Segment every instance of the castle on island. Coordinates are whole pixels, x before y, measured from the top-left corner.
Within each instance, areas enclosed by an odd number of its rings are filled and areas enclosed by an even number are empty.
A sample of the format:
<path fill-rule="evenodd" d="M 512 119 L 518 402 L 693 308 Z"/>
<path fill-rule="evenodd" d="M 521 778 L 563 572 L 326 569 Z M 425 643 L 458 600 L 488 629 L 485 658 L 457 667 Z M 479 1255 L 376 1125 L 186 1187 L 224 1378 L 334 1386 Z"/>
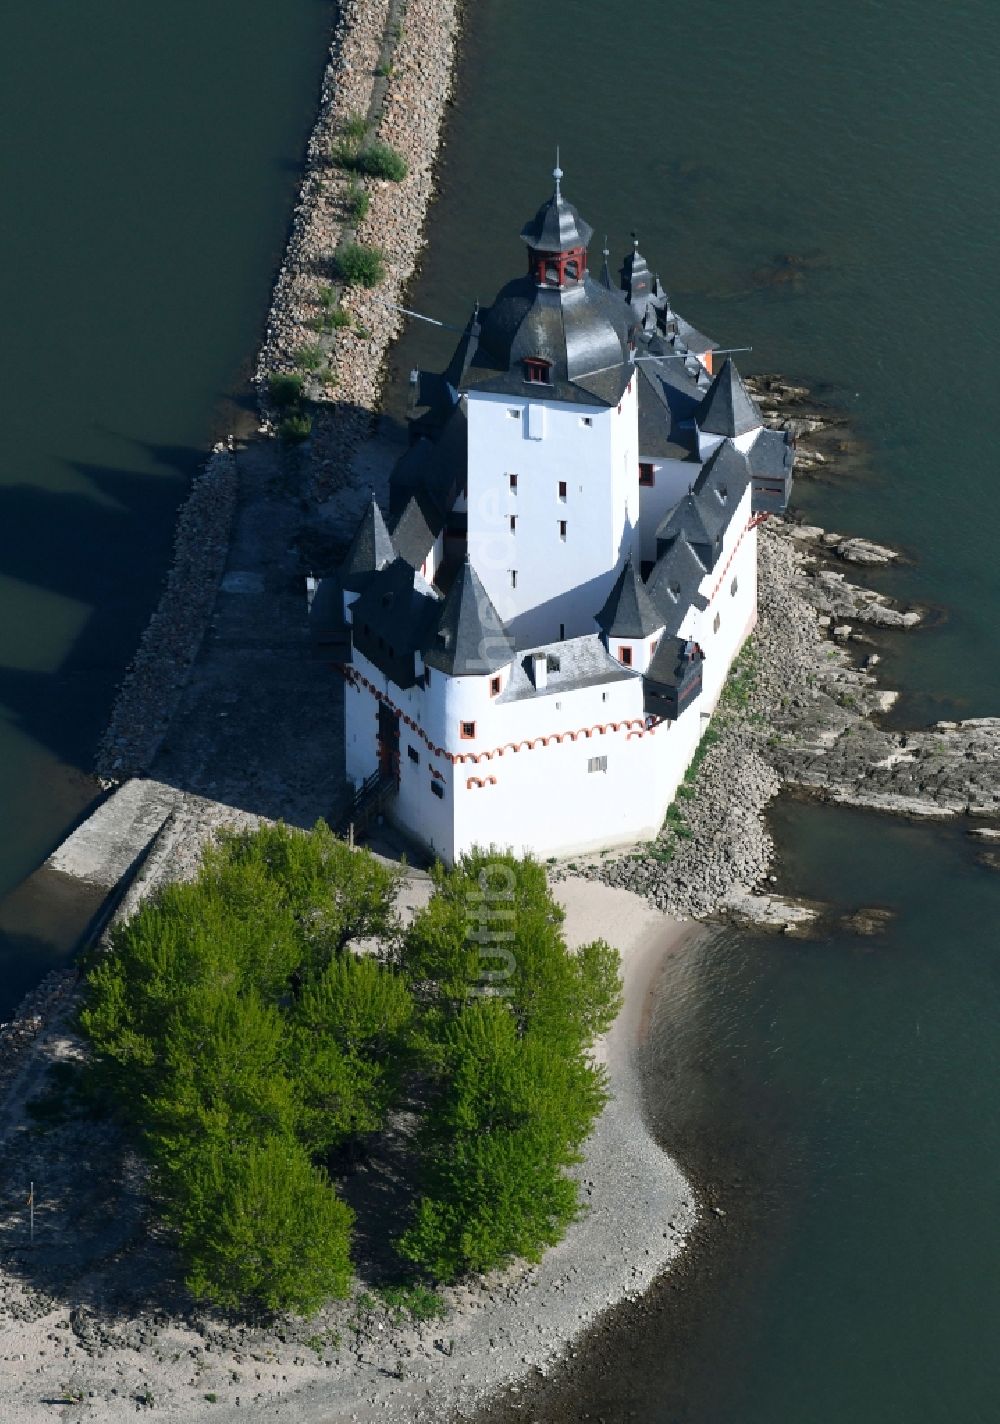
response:
<path fill-rule="evenodd" d="M 588 270 L 592 229 L 563 195 L 557 166 L 554 192 L 522 230 L 528 270 L 505 285 L 489 308 L 475 310 L 445 371 L 412 373 L 411 446 L 393 469 L 388 518 L 372 497 L 337 574 L 310 583 L 312 634 L 346 681 L 346 764 L 358 817 L 374 805 L 448 863 L 474 845 L 497 845 L 547 858 L 655 837 L 699 743 L 727 674 L 757 618 L 757 524 L 787 507 L 794 451 L 790 435 L 766 427 L 732 360 L 678 314 L 636 246 L 613 281 L 606 252 L 598 278 Z"/>

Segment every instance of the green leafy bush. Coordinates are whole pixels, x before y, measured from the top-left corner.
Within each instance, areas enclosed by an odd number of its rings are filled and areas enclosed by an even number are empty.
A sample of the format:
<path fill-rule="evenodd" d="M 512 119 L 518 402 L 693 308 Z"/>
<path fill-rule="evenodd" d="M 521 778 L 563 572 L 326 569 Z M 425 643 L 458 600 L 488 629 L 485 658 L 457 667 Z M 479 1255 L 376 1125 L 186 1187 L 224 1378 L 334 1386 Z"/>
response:
<path fill-rule="evenodd" d="M 355 163 L 356 168 L 369 176 L 399 182 L 406 177 L 408 170 L 406 160 L 390 144 L 377 140 L 359 150 Z"/>
<path fill-rule="evenodd" d="M 353 113 L 346 120 L 343 127 L 343 134 L 347 140 L 359 143 L 364 139 L 368 126 L 368 121 L 365 115 Z"/>
<path fill-rule="evenodd" d="M 303 381 L 300 375 L 292 373 L 277 373 L 270 376 L 268 382 L 268 392 L 271 403 L 278 409 L 287 409 L 297 404 L 301 399 L 303 391 Z"/>
<path fill-rule="evenodd" d="M 315 371 L 319 369 L 323 360 L 323 348 L 317 344 L 310 344 L 297 349 L 295 356 L 296 363 L 307 371 Z"/>
<path fill-rule="evenodd" d="M 351 182 L 348 192 L 348 204 L 351 215 L 355 223 L 360 223 L 368 214 L 370 203 L 370 196 L 366 189 L 356 179 Z"/>
<path fill-rule="evenodd" d="M 312 418 L 308 413 L 297 412 L 287 416 L 280 424 L 278 428 L 278 433 L 283 442 L 289 445 L 301 444 L 308 439 L 312 429 Z"/>
<path fill-rule="evenodd" d="M 353 242 L 344 246 L 336 255 L 334 259 L 335 276 L 346 283 L 372 288 L 382 280 L 385 274 L 384 256 L 380 249 Z"/>
<path fill-rule="evenodd" d="M 331 157 L 336 164 L 349 171 L 366 174 L 371 177 L 398 182 L 406 177 L 408 168 L 405 158 L 391 145 L 379 139 L 363 146 L 351 137 L 336 140 L 331 149 Z"/>

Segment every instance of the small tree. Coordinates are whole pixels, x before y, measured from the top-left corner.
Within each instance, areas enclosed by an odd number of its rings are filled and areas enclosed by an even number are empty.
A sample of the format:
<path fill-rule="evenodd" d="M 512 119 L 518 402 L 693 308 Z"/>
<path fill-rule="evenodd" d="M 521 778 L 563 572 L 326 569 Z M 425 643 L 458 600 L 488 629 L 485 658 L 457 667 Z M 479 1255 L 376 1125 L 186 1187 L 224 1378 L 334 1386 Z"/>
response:
<path fill-rule="evenodd" d="M 546 1246 L 558 1240 L 577 1211 L 577 1186 L 567 1174 L 606 1097 L 604 1073 L 590 1062 L 588 1051 L 597 1035 L 607 1030 L 621 1005 L 617 953 L 601 940 L 570 954 L 562 932 L 564 913 L 552 898 L 543 869 L 535 861 L 492 850 L 471 852 L 452 871 L 436 870 L 435 894 L 404 935 L 400 957 L 421 1009 L 414 1043 L 431 1086 L 431 1106 L 420 1138 L 423 1194 L 413 1223 L 400 1242 L 401 1252 L 423 1269 L 441 1277 L 498 1266 L 514 1255 L 536 1260 Z"/>
<path fill-rule="evenodd" d="M 412 999 L 402 978 L 370 957 L 343 955 L 329 962 L 323 974 L 305 986 L 293 1010 L 293 1072 L 299 1104 L 299 1131 L 313 1152 L 326 1152 L 350 1137 L 380 1129 L 398 1090 L 405 1057 L 405 1032 L 412 1015 Z"/>
<path fill-rule="evenodd" d="M 268 1312 L 292 1310 L 308 1315 L 328 1298 L 345 1296 L 351 1279 L 350 1240 L 353 1212 L 336 1194 L 325 1171 L 312 1165 L 304 1149 L 281 1135 L 250 1144 L 244 1152 L 222 1151 L 212 1142 L 194 1153 L 187 1167 L 191 1183 L 189 1191 L 170 1205 L 170 1218 L 178 1228 L 189 1266 L 187 1282 L 193 1294 L 226 1309 L 244 1308 L 249 1304 Z"/>
<path fill-rule="evenodd" d="M 538 1261 L 545 1247 L 557 1242 L 578 1212 L 577 1186 L 564 1170 L 579 1160 L 579 1150 L 606 1098 L 603 1072 L 578 1055 L 569 1055 L 534 1035 L 520 1037 L 515 1020 L 499 999 L 469 1004 L 448 1026 L 443 1034 L 439 1097 L 424 1134 L 424 1192 L 413 1224 L 400 1241 L 401 1253 L 437 1278 L 450 1278 L 469 1270 L 488 1271 L 515 1256 Z"/>

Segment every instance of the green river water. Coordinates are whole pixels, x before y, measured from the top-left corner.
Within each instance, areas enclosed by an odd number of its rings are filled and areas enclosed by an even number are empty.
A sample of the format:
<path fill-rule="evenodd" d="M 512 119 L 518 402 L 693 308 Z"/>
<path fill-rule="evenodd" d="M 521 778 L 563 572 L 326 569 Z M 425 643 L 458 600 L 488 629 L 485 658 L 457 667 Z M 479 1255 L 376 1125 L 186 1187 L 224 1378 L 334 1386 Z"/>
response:
<path fill-rule="evenodd" d="M 797 507 L 826 525 L 902 544 L 914 562 L 884 578 L 890 591 L 946 610 L 939 627 L 885 643 L 885 682 L 905 688 L 901 719 L 1000 712 L 994 432 L 1000 424 L 993 332 L 1000 294 L 996 268 L 999 10 L 982 1 L 930 6 L 928 0 L 686 7 L 638 0 L 624 9 L 575 0 L 545 9 L 524 0 L 474 0 L 416 306 L 456 324 L 523 264 L 517 229 L 547 193 L 555 143 L 561 144 L 564 188 L 619 259 L 633 228 L 682 312 L 726 346 L 754 345 L 743 365 L 822 383 L 848 409 L 867 456 L 846 474 L 797 486 Z M 884 938 L 787 942 L 715 932 L 666 962 L 646 1053 L 652 1121 L 729 1212 L 710 1229 L 700 1281 L 617 1316 L 554 1386 L 532 1397 L 537 1420 L 635 1419 L 674 1424 L 975 1424 L 999 1414 L 998 1031 L 1000 878 L 978 865 L 962 833 L 788 803 L 774 812 L 785 885 L 847 907 L 879 902 L 898 911 Z M 116 2 L 85 13 L 41 3 L 9 17 L 0 70 L 11 108 L 3 155 L 8 220 L 0 236 L 4 334 L 0 667 L 0 880 L 10 884 L 47 850 L 92 791 L 80 776 L 164 572 L 174 509 L 219 407 L 257 337 L 316 91 L 329 12 L 318 0 L 153 8 Z M 390 407 L 400 413 L 410 365 L 444 360 L 449 341 L 414 325 L 395 353 Z M 801 280 L 776 286 L 765 279 L 780 254 L 804 259 Z M 8 962 L 8 991 L 44 966 Z"/>
<path fill-rule="evenodd" d="M 0 54 L 0 87 L 5 103 L 0 165 L 4 218 L 0 231 L 0 390 L 4 391 L 0 444 L 0 895 L 14 885 L 50 851 L 98 791 L 87 775 L 117 685 L 155 602 L 169 560 L 175 510 L 215 431 L 233 414 L 221 402 L 238 385 L 259 337 L 317 102 L 332 13 L 327 0 L 287 0 L 279 6 L 256 0 L 178 0 L 167 7 L 127 0 L 80 6 L 39 1 L 8 8 Z M 44 943 L 26 956 L 20 942 L 0 944 L 0 1019 L 50 963 Z"/>

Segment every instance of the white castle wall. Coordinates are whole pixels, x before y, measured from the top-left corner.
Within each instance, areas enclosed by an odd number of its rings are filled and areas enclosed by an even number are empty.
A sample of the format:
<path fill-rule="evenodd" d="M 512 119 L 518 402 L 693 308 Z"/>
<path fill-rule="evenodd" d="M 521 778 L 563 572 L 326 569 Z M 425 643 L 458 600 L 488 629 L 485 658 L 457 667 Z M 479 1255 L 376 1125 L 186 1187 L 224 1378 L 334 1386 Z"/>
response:
<path fill-rule="evenodd" d="M 627 554 L 634 551 L 639 508 L 636 379 L 634 375 L 619 407 L 613 410 L 473 392 L 468 397 L 468 546 L 471 560 L 497 609 L 521 647 L 556 639 L 592 631 L 594 614 L 600 608 Z M 517 475 L 517 493 L 510 490 L 510 475 Z M 559 481 L 566 482 L 566 498 L 559 497 Z M 560 533 L 560 521 L 566 521 L 565 539 Z"/>
<path fill-rule="evenodd" d="M 652 563 L 656 558 L 656 531 L 669 513 L 691 489 L 701 470 L 700 462 L 669 459 L 654 459 L 640 452 L 640 462 L 654 465 L 654 485 L 639 487 L 639 521 L 641 560 Z"/>
<path fill-rule="evenodd" d="M 682 632 L 699 643 L 704 651 L 703 688 L 699 703 L 703 712 L 714 708 L 731 665 L 756 622 L 757 604 L 757 532 L 751 513 L 752 489 L 748 487 L 727 529 L 722 552 L 714 570 L 702 582 L 699 592 L 711 601 L 704 611 L 694 610 L 684 624 Z"/>

